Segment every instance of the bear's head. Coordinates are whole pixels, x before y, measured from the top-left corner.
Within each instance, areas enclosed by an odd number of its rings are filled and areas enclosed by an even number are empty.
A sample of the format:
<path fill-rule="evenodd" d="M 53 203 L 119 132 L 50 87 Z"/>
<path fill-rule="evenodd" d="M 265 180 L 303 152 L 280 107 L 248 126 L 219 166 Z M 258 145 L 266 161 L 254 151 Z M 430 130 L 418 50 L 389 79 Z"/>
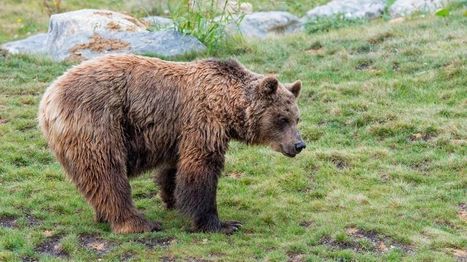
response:
<path fill-rule="evenodd" d="M 256 95 L 257 106 L 255 112 L 257 115 L 255 118 L 255 138 L 253 143 L 257 144 L 268 145 L 274 150 L 279 152 L 289 157 L 294 157 L 303 150 L 306 146 L 302 139 L 297 127 L 300 117 L 297 101 L 301 87 L 301 81 L 297 81 L 291 84 L 282 84 L 273 76 L 266 76 L 256 81 L 254 88 Z"/>

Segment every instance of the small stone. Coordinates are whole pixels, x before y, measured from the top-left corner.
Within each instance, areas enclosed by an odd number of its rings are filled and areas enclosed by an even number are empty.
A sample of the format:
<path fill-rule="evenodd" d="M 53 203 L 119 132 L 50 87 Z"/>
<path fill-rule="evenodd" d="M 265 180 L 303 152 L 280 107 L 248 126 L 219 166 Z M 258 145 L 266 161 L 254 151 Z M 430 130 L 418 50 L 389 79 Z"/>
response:
<path fill-rule="evenodd" d="M 106 250 L 106 246 L 105 242 L 104 242 L 94 241 L 96 242 L 92 242 L 88 244 L 89 247 L 97 251 L 104 251 Z"/>
<path fill-rule="evenodd" d="M 44 236 L 46 237 L 50 237 L 54 235 L 54 232 L 50 230 L 45 230 L 43 233 Z"/>
<path fill-rule="evenodd" d="M 270 12 L 258 12 L 247 15 L 245 15 L 238 26 L 232 24 L 228 26 L 228 31 L 233 32 L 239 32 L 246 37 L 265 38 L 272 35 L 280 35 L 293 33 L 303 31 L 303 25 L 299 18 L 287 12 L 277 11 L 272 11 Z"/>
<path fill-rule="evenodd" d="M 385 0 L 333 0 L 326 4 L 315 8 L 308 11 L 306 15 L 302 19 L 303 22 L 307 22 L 315 20 L 319 18 L 326 17 L 342 16 L 347 19 L 358 19 L 365 18 L 369 19 L 374 18 L 381 16 L 384 10 L 385 6 Z"/>
<path fill-rule="evenodd" d="M 359 231 L 359 229 L 354 227 L 349 227 L 351 228 L 347 228 L 346 231 L 347 234 L 352 236 L 353 235 L 357 234 Z"/>
<path fill-rule="evenodd" d="M 378 250 L 381 252 L 387 252 L 389 250 L 383 241 L 380 241 L 377 246 Z"/>
<path fill-rule="evenodd" d="M 391 5 L 390 9 L 390 13 L 392 17 L 396 17 L 407 16 L 412 14 L 416 12 L 433 12 L 440 8 L 446 6 L 451 0 L 396 0 L 393 5 Z"/>

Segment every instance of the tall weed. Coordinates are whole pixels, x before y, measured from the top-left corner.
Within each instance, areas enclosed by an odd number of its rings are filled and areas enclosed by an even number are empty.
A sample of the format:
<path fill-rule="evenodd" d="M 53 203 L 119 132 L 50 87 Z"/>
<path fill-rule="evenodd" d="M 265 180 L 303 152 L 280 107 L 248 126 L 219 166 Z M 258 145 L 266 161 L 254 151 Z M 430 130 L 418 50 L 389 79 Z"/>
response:
<path fill-rule="evenodd" d="M 217 1 L 212 0 L 206 4 L 206 1 L 200 6 L 195 6 L 188 0 L 184 0 L 174 6 L 168 6 L 174 23 L 175 30 L 185 34 L 194 36 L 207 46 L 209 53 L 215 53 L 218 49 L 227 47 L 234 42 L 239 43 L 243 42 L 242 36 L 233 36 L 225 32 L 229 26 L 238 25 L 243 17 L 240 15 L 232 14 L 227 11 L 227 1 L 220 10 L 217 6 Z"/>

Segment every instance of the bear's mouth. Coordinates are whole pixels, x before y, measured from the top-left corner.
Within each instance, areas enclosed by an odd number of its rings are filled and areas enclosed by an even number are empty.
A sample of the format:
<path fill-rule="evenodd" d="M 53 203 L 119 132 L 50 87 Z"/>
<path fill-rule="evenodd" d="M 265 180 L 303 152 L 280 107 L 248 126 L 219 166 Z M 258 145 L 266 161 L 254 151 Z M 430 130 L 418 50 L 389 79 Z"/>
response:
<path fill-rule="evenodd" d="M 280 144 L 279 150 L 276 150 L 281 153 L 285 156 L 292 158 L 296 156 L 297 154 L 297 152 L 293 152 L 292 150 L 287 150 L 287 146 L 285 146 L 282 144 Z"/>
<path fill-rule="evenodd" d="M 282 153 L 282 154 L 288 157 L 292 158 L 296 156 L 297 155 L 293 153 L 283 152 Z"/>

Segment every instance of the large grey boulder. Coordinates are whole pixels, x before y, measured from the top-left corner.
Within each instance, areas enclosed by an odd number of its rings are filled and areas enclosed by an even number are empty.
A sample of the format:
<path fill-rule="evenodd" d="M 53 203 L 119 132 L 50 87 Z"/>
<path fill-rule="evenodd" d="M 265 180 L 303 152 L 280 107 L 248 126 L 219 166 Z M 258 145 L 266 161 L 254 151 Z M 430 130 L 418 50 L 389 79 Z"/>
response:
<path fill-rule="evenodd" d="M 247 15 L 245 15 L 239 24 L 232 24 L 228 26 L 228 30 L 232 32 L 239 31 L 246 37 L 250 37 L 263 38 L 273 35 L 279 35 L 297 32 L 299 32 L 303 29 L 303 25 L 299 18 L 287 12 L 279 11 L 272 11 L 268 12 L 257 12 Z"/>
<path fill-rule="evenodd" d="M 392 17 L 397 17 L 406 16 L 411 14 L 415 12 L 431 12 L 443 7 L 450 1 L 448 0 L 396 0 L 390 8 L 390 13 Z"/>
<path fill-rule="evenodd" d="M 18 54 L 22 53 L 31 54 L 38 54 L 42 55 L 47 53 L 46 43 L 47 41 L 47 33 L 40 33 L 35 35 L 34 35 L 22 40 L 14 41 L 3 44 L 0 48 L 5 50 L 12 54 Z"/>
<path fill-rule="evenodd" d="M 347 19 L 355 19 L 364 18 L 369 19 L 374 18 L 379 16 L 383 13 L 385 6 L 385 0 L 333 0 L 326 4 L 315 8 L 308 11 L 306 15 L 301 19 L 305 22 L 312 21 L 323 17 L 327 17 L 342 16 Z"/>
<path fill-rule="evenodd" d="M 145 25 L 132 17 L 112 11 L 104 10 L 84 9 L 70 12 L 52 15 L 50 18 L 49 25 L 47 47 L 49 55 L 56 60 L 63 60 L 69 58 L 70 51 L 81 45 L 89 43 L 94 35 L 107 35 L 119 32 L 143 32 L 147 31 Z"/>
<path fill-rule="evenodd" d="M 100 34 L 96 34 L 89 38 L 86 43 L 75 46 L 68 54 L 68 58 L 76 60 L 82 60 L 89 59 L 107 54 L 124 54 L 128 53 L 141 54 L 153 54 L 162 56 L 171 57 L 193 52 L 200 52 L 205 50 L 206 48 L 200 41 L 193 37 L 184 35 L 172 30 L 167 31 L 149 32 L 117 32 L 110 34 L 106 33 Z"/>
<path fill-rule="evenodd" d="M 51 16 L 48 33 L 36 35 L 23 40 L 7 43 L 0 47 L 13 54 L 24 53 L 45 54 L 58 61 L 68 60 L 84 60 L 107 54 L 130 53 L 142 54 L 149 53 L 167 57 L 177 56 L 187 53 L 204 51 L 206 47 L 196 38 L 179 33 L 172 30 L 153 32 L 148 31 L 143 23 L 129 16 L 111 11 L 86 9 L 72 12 L 59 14 Z"/>

